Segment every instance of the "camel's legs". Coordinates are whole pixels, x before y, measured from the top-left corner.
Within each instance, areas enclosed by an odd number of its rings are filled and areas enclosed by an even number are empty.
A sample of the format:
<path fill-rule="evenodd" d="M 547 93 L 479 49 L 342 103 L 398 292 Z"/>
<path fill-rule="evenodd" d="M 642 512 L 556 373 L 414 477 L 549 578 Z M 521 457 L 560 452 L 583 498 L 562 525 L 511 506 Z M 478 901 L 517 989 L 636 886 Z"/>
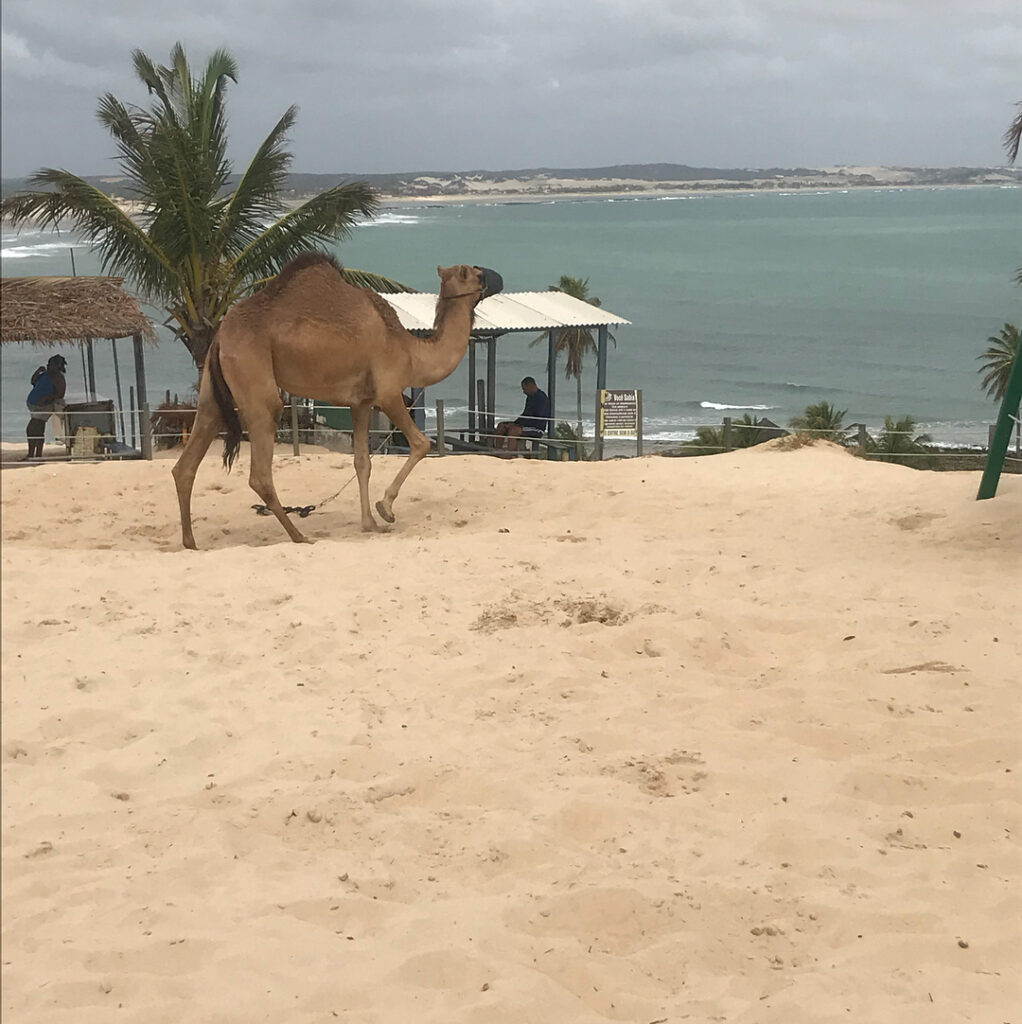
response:
<path fill-rule="evenodd" d="M 370 510 L 369 489 L 369 481 L 371 472 L 370 439 L 369 430 L 372 404 L 367 402 L 351 406 L 354 439 L 354 463 L 358 481 L 361 511 L 361 524 L 363 532 L 371 532 L 377 530 L 378 526 Z"/>
<path fill-rule="evenodd" d="M 192 528 L 190 510 L 190 499 L 197 470 L 210 445 L 219 432 L 223 424 L 222 416 L 213 393 L 208 374 L 204 371 L 202 378 L 194 423 L 183 451 L 172 470 L 176 486 L 180 510 L 183 547 L 190 549 L 196 549 Z"/>
<path fill-rule="evenodd" d="M 283 405 L 275 388 L 271 398 L 243 410 L 250 441 L 250 471 L 249 482 L 251 487 L 275 516 L 295 543 L 312 543 L 292 522 L 282 507 L 275 489 L 272 476 L 272 461 L 276 431 Z"/>
<path fill-rule="evenodd" d="M 386 399 L 378 398 L 380 406 L 391 419 L 395 426 L 403 432 L 409 443 L 410 451 L 407 459 L 386 491 L 383 499 L 376 504 L 376 509 L 383 519 L 390 523 L 395 521 L 392 509 L 393 504 L 403 483 L 413 469 L 430 451 L 430 441 L 416 426 L 404 403 L 403 397 L 399 395 L 394 398 Z"/>

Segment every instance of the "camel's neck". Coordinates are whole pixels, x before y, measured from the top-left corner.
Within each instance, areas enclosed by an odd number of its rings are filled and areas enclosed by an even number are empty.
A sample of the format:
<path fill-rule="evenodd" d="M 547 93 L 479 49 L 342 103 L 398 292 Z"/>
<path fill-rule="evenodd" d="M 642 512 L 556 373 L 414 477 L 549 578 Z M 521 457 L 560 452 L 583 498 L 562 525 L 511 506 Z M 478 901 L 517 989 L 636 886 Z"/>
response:
<path fill-rule="evenodd" d="M 433 333 L 427 339 L 416 339 L 411 349 L 411 362 L 412 378 L 409 384 L 414 387 L 425 387 L 443 380 L 455 370 L 464 356 L 469 340 L 472 325 L 473 297 L 468 297 L 438 300 L 436 320 Z"/>

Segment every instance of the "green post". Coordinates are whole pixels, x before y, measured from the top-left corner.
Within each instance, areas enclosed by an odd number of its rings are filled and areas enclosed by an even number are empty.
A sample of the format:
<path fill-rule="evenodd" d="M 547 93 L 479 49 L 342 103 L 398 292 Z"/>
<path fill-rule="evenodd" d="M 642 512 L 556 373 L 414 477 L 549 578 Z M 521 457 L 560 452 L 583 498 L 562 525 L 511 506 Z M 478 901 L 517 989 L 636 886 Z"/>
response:
<path fill-rule="evenodd" d="M 1011 435 L 1013 416 L 1017 415 L 1022 401 L 1022 359 L 1016 354 L 994 431 L 978 493 L 977 500 L 989 499 L 995 496 Z"/>

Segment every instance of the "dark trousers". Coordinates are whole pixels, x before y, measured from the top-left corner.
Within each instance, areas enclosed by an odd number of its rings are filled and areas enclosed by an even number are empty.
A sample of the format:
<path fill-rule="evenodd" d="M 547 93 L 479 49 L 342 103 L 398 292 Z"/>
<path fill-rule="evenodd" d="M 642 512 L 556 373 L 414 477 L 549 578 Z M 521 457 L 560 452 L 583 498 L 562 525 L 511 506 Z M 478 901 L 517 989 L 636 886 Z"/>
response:
<path fill-rule="evenodd" d="M 46 425 L 46 420 L 31 417 L 26 429 L 26 433 L 28 444 L 28 458 L 41 458 L 43 454 L 43 448 Z"/>

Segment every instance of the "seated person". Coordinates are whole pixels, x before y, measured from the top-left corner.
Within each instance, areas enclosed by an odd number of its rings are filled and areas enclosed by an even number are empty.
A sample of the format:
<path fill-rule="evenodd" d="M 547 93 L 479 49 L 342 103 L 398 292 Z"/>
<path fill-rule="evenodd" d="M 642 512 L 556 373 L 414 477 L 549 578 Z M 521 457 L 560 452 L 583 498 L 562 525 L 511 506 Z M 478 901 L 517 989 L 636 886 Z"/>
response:
<path fill-rule="evenodd" d="M 521 380 L 521 388 L 526 397 L 523 414 L 513 421 L 503 421 L 497 425 L 496 436 L 493 440 L 494 448 L 500 449 L 505 446 L 510 451 L 518 451 L 519 437 L 539 438 L 545 435 L 549 426 L 551 411 L 550 401 L 546 393 L 539 388 L 534 378 L 530 376 Z"/>

